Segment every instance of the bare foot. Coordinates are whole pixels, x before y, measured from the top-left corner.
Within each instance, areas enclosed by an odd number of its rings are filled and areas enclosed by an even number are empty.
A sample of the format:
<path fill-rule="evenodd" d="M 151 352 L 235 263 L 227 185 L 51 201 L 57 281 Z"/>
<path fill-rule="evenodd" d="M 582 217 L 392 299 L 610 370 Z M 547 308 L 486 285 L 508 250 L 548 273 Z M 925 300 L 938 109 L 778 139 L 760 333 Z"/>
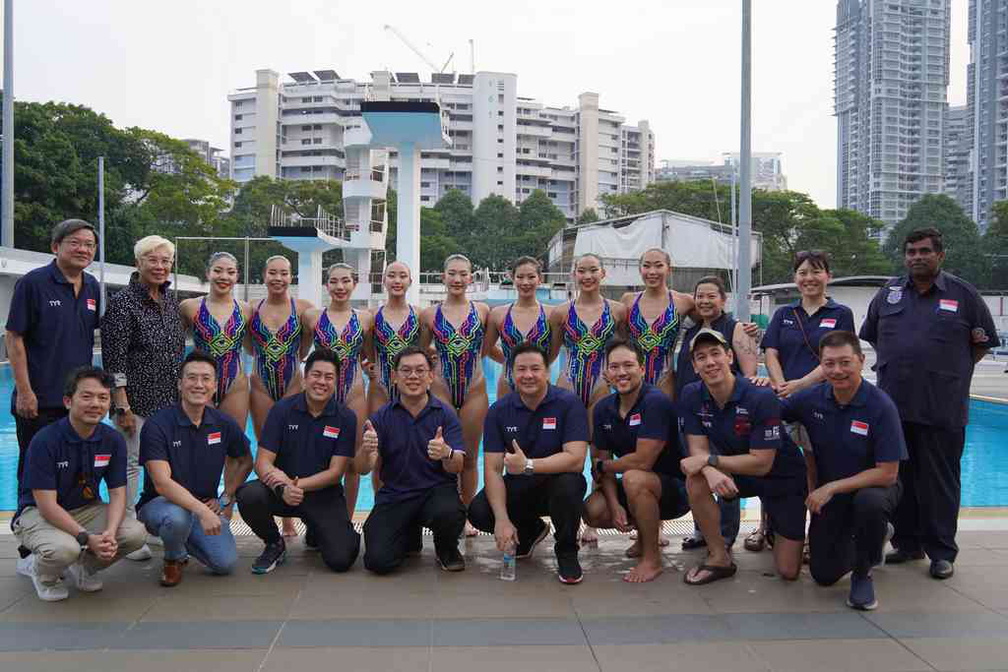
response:
<path fill-rule="evenodd" d="M 642 553 L 641 544 L 640 540 L 636 539 L 634 543 L 625 550 L 626 557 L 631 558 L 636 558 L 640 557 Z"/>
<path fill-rule="evenodd" d="M 663 570 L 660 559 L 656 565 L 642 560 L 623 577 L 623 581 L 634 583 L 642 583 L 651 581 L 661 574 Z"/>
<path fill-rule="evenodd" d="M 295 526 L 293 518 L 282 518 L 282 536 L 287 537 L 294 537 L 299 536 Z"/>
<path fill-rule="evenodd" d="M 659 535 L 659 547 L 665 548 L 670 545 L 670 540 L 663 535 Z M 636 541 L 638 538 L 638 533 L 636 529 L 635 529 L 630 532 L 629 537 L 632 541 Z M 632 556 L 628 554 L 628 557 L 639 557 L 636 555 Z"/>
<path fill-rule="evenodd" d="M 464 531 L 464 537 L 474 537 L 478 535 L 478 530 L 474 527 L 466 520 Z"/>
<path fill-rule="evenodd" d="M 594 527 L 586 526 L 580 537 L 581 542 L 585 544 L 598 544 L 599 538 L 597 531 Z"/>

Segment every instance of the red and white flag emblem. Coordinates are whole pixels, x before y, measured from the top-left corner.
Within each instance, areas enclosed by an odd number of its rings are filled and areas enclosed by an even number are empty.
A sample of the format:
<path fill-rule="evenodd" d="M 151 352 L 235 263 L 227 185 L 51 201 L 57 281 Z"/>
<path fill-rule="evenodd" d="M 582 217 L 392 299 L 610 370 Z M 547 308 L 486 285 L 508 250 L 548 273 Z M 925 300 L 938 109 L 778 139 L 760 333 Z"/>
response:
<path fill-rule="evenodd" d="M 326 425 L 323 431 L 323 436 L 327 438 L 336 439 L 339 437 L 340 432 L 340 428 Z"/>
<path fill-rule="evenodd" d="M 641 423 L 641 413 L 633 413 L 629 418 L 629 423 L 628 421 L 629 426 L 639 426 Z"/>
<path fill-rule="evenodd" d="M 542 429 L 555 430 L 556 428 L 556 417 L 547 417 L 543 419 Z"/>
<path fill-rule="evenodd" d="M 853 420 L 851 424 L 850 432 L 865 436 L 867 436 L 869 429 L 869 425 L 866 423 L 861 421 Z"/>
<path fill-rule="evenodd" d="M 832 329 L 836 328 L 836 318 L 825 318 L 820 321 L 820 328 L 825 328 Z"/>
<path fill-rule="evenodd" d="M 91 311 L 95 311 L 96 309 L 96 301 L 93 299 L 89 298 L 87 299 L 86 300 L 86 305 L 87 309 Z"/>
<path fill-rule="evenodd" d="M 212 445 L 221 443 L 221 432 L 212 432 L 208 434 L 207 441 L 208 445 Z"/>
<path fill-rule="evenodd" d="M 941 299 L 939 303 L 940 309 L 952 312 L 958 312 L 958 300 Z"/>
<path fill-rule="evenodd" d="M 95 454 L 94 459 L 94 468 L 103 468 L 108 466 L 110 461 L 111 455 L 109 454 Z"/>

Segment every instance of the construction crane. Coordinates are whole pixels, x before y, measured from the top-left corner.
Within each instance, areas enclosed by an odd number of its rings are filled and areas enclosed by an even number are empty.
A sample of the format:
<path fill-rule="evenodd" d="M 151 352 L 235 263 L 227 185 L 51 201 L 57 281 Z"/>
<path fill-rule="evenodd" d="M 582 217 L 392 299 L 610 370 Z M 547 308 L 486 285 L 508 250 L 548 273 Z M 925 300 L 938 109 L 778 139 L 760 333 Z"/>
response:
<path fill-rule="evenodd" d="M 430 68 L 432 72 L 443 73 L 451 63 L 454 56 L 454 52 L 451 53 L 445 63 L 440 69 L 418 48 L 399 31 L 393 26 L 385 23 L 384 29 L 392 33 L 412 51 Z"/>

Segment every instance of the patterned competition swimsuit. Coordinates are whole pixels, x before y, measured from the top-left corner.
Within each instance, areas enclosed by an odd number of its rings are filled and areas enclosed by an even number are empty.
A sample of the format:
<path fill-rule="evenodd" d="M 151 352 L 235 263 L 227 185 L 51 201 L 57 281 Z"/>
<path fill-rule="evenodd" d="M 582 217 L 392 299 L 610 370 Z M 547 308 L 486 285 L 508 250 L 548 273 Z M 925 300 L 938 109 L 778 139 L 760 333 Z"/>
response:
<path fill-rule="evenodd" d="M 299 339 L 302 327 L 297 314 L 296 301 L 291 298 L 291 313 L 286 323 L 273 334 L 260 317 L 259 311 L 265 299 L 258 304 L 249 325 L 251 335 L 257 352 L 256 360 L 257 370 L 266 390 L 274 401 L 283 398 L 287 385 L 296 374 L 298 369 Z"/>
<path fill-rule="evenodd" d="M 470 311 L 462 325 L 457 329 L 444 317 L 440 304 L 437 308 L 434 321 L 433 337 L 442 368 L 442 375 L 448 387 L 454 407 L 459 410 L 464 402 L 468 386 L 473 376 L 475 367 L 479 361 L 483 344 L 484 328 L 474 304 L 470 301 Z"/>
<path fill-rule="evenodd" d="M 217 365 L 217 389 L 214 396 L 214 404 L 218 406 L 228 391 L 232 383 L 240 373 L 243 340 L 248 325 L 237 301 L 233 301 L 234 306 L 232 314 L 222 329 L 206 306 L 205 296 L 194 321 L 193 335 L 194 347 L 207 353 L 215 358 Z"/>
<path fill-rule="evenodd" d="M 413 307 L 409 305 L 409 313 L 397 331 L 383 316 L 384 305 L 376 313 L 374 319 L 374 337 L 379 367 L 380 382 L 388 392 L 390 399 L 394 400 L 398 398 L 398 393 L 391 381 L 391 374 L 394 360 L 397 354 L 407 347 L 418 344 L 419 339 L 420 327 L 418 319 Z"/>
<path fill-rule="evenodd" d="M 603 350 L 606 341 L 614 334 L 616 326 L 612 318 L 608 300 L 605 300 L 603 310 L 597 322 L 589 329 L 581 320 L 577 314 L 574 302 L 571 302 L 567 319 L 564 325 L 564 343 L 567 349 L 568 375 L 575 393 L 579 395 L 586 407 L 590 404 L 591 398 L 601 371 L 604 357 Z"/>
<path fill-rule="evenodd" d="M 512 364 L 511 359 L 513 350 L 520 344 L 527 341 L 533 343 L 547 353 L 550 351 L 551 329 L 544 310 L 540 303 L 539 308 L 539 315 L 536 323 L 532 326 L 527 334 L 522 334 L 512 319 L 512 305 L 508 309 L 500 329 L 500 338 L 501 348 L 505 358 L 505 373 L 507 382 L 511 389 L 515 389 L 512 373 Z"/>
<path fill-rule="evenodd" d="M 639 307 L 640 300 L 643 293 L 639 294 L 630 310 L 628 320 L 630 335 L 645 354 L 645 367 L 644 380 L 650 384 L 657 384 L 670 355 L 674 349 L 680 326 L 680 319 L 675 307 L 672 293 L 669 292 L 669 306 L 653 323 L 648 324 Z"/>
<path fill-rule="evenodd" d="M 314 341 L 317 347 L 323 347 L 333 351 L 338 355 L 340 362 L 340 370 L 336 386 L 335 395 L 337 402 L 344 404 L 354 383 L 359 365 L 359 359 L 360 351 L 364 341 L 364 336 L 356 310 L 351 310 L 351 317 L 340 333 L 330 320 L 327 311 L 323 310 L 314 331 Z"/>

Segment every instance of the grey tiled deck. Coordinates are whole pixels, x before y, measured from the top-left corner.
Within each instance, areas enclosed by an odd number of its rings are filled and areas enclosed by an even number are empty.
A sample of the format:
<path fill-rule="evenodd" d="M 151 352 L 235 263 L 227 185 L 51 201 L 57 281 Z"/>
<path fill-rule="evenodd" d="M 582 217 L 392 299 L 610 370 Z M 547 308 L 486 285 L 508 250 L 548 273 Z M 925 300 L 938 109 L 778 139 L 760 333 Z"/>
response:
<path fill-rule="evenodd" d="M 300 667 L 341 670 L 634 670 L 858 670 L 1008 670 L 1008 532 L 963 532 L 956 576 L 943 583 L 928 578 L 926 562 L 876 571 L 880 610 L 865 615 L 845 608 L 846 580 L 831 588 L 816 587 L 807 575 L 790 585 L 773 577 L 771 555 L 736 552 L 741 572 L 733 579 L 699 589 L 682 584 L 682 568 L 699 560 L 699 554 L 679 552 L 677 537 L 666 552 L 666 573 L 652 584 L 633 586 L 619 580 L 632 563 L 621 555 L 628 541 L 618 536 L 605 536 L 599 547 L 582 550 L 586 581 L 577 587 L 558 584 L 548 542 L 529 561 L 519 563 L 517 583 L 498 581 L 498 556 L 487 536 L 466 542 L 467 571 L 450 575 L 435 569 L 429 536 L 423 557 L 412 560 L 402 572 L 385 578 L 369 575 L 358 563 L 348 575 L 331 574 L 295 541 L 288 563 L 267 577 L 252 576 L 247 569 L 261 547 L 253 538 L 239 537 L 242 565 L 234 577 L 212 577 L 191 564 L 181 585 L 171 590 L 158 587 L 159 553 L 148 563 L 121 562 L 104 574 L 105 590 L 54 604 L 40 603 L 27 579 L 15 576 L 15 541 L 0 535 L 0 670 L 242 670 L 290 670 Z"/>

